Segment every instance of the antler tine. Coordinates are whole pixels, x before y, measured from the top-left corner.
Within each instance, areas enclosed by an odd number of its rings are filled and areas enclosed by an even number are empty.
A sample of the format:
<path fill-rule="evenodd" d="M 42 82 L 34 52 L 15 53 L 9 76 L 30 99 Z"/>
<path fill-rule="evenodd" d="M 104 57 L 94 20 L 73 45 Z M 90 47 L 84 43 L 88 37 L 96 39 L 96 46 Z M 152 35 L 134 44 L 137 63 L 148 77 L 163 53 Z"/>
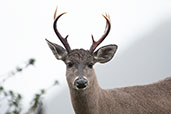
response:
<path fill-rule="evenodd" d="M 96 48 L 106 37 L 109 33 L 111 26 L 110 20 L 110 16 L 107 14 L 103 15 L 102 15 L 106 20 L 106 27 L 104 33 L 101 38 L 97 41 L 95 41 L 93 35 L 92 36 L 92 44 L 89 51 L 91 52 L 89 53 L 93 53 L 93 52 Z"/>
<path fill-rule="evenodd" d="M 57 22 L 60 17 L 65 14 L 66 14 L 66 12 L 62 13 L 56 17 L 57 9 L 57 7 L 54 14 L 54 20 L 53 27 L 55 32 L 59 39 L 62 43 L 66 49 L 68 53 L 69 52 L 71 51 L 70 45 L 69 45 L 67 40 L 68 36 L 68 34 L 64 39 L 62 36 L 59 32 L 57 28 Z"/>

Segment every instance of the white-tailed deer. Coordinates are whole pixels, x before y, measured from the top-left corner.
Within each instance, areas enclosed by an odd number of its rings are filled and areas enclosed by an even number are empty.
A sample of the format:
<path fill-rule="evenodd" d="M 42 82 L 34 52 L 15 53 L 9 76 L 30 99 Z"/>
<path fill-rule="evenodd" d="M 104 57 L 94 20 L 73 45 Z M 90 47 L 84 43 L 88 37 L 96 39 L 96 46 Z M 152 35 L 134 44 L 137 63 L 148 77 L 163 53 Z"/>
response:
<path fill-rule="evenodd" d="M 105 63 L 111 60 L 115 53 L 117 49 L 117 45 L 113 44 L 107 45 L 102 47 L 95 51 L 96 47 L 105 39 L 109 32 L 111 27 L 109 15 L 102 15 L 106 20 L 106 28 L 104 33 L 101 38 L 96 42 L 92 36 L 93 43 L 89 50 L 79 49 L 71 49 L 67 41 L 68 34 L 64 39 L 57 29 L 57 22 L 60 17 L 66 13 L 63 13 L 56 17 L 56 11 L 55 13 L 55 18 L 53 26 L 55 32 L 57 36 L 62 43 L 64 45 L 65 49 L 61 46 L 57 44 L 51 42 L 46 39 L 49 46 L 55 56 L 58 60 L 62 60 L 66 65 L 66 77 L 69 88 L 73 107 L 76 114 L 171 114 L 171 78 L 166 79 L 152 84 L 141 86 L 136 86 L 120 88 L 110 89 L 105 90 L 99 87 L 99 86 L 93 66 L 96 62 Z"/>

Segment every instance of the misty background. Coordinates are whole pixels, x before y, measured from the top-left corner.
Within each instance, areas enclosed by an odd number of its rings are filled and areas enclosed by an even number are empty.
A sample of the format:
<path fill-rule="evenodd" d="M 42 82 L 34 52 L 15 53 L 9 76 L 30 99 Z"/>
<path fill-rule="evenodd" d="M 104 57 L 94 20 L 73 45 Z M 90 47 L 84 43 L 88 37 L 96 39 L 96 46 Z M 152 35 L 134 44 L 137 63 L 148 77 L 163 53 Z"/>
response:
<path fill-rule="evenodd" d="M 44 88 L 48 88 L 56 80 L 58 80 L 59 84 L 50 89 L 43 97 L 43 108 L 46 114 L 74 114 L 70 99 L 69 92 L 65 78 L 65 66 L 62 61 L 57 61 L 50 50 L 45 41 L 45 38 L 53 42 L 55 42 L 61 45 L 61 43 L 56 36 L 52 28 L 53 22 L 53 13 L 58 5 L 58 14 L 65 12 L 69 12 L 59 20 L 59 30 L 63 36 L 69 34 L 68 42 L 70 43 L 72 49 L 75 48 L 82 48 L 89 49 L 91 42 L 91 34 L 93 34 L 96 40 L 102 35 L 105 27 L 105 19 L 100 15 L 106 13 L 110 14 L 112 27 L 110 33 L 103 43 L 99 47 L 104 45 L 113 43 L 118 45 L 118 49 L 113 59 L 106 64 L 95 64 L 95 69 L 99 83 L 102 88 L 110 88 L 148 84 L 165 78 L 171 76 L 171 44 L 171 0 L 146 0 L 142 1 L 138 0 L 104 0 L 100 1 L 96 0 L 88 0 L 84 1 L 80 0 L 50 0 L 52 1 L 44 0 L 8 0 L 0 2 L 0 17 L 1 15 L 0 24 L 0 36 L 1 40 L 0 45 L 0 50 L 1 54 L 0 65 L 1 70 L 0 74 L 4 74 L 9 72 L 19 64 L 23 63 L 30 58 L 35 58 L 36 61 L 34 66 L 30 67 L 13 77 L 9 79 L 4 83 L 4 87 L 18 92 L 23 95 L 23 99 L 22 103 L 24 108 L 27 109 L 30 101 L 33 97 L 33 94 Z M 5 107 L 2 101 L 0 109 L 1 108 Z"/>

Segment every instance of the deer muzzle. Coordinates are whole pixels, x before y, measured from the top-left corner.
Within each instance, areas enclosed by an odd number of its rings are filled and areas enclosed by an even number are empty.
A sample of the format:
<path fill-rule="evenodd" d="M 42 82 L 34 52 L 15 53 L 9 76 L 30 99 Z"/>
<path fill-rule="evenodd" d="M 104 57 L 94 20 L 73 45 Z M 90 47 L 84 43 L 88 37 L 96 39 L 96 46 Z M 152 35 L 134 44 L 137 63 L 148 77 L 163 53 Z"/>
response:
<path fill-rule="evenodd" d="M 74 82 L 74 86 L 75 86 L 77 90 L 82 90 L 86 89 L 88 85 L 88 81 L 87 78 L 83 77 L 80 77 L 76 78 Z"/>

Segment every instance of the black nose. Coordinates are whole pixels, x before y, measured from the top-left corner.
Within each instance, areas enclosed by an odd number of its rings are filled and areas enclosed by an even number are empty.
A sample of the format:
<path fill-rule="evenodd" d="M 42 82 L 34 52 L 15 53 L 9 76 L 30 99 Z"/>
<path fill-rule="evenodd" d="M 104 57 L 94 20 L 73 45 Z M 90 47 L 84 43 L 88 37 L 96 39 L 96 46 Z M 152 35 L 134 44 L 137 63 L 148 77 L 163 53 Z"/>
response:
<path fill-rule="evenodd" d="M 88 85 L 88 81 L 86 79 L 82 78 L 78 78 L 77 80 L 76 78 L 74 85 L 75 83 L 75 86 L 79 89 L 83 89 Z"/>

